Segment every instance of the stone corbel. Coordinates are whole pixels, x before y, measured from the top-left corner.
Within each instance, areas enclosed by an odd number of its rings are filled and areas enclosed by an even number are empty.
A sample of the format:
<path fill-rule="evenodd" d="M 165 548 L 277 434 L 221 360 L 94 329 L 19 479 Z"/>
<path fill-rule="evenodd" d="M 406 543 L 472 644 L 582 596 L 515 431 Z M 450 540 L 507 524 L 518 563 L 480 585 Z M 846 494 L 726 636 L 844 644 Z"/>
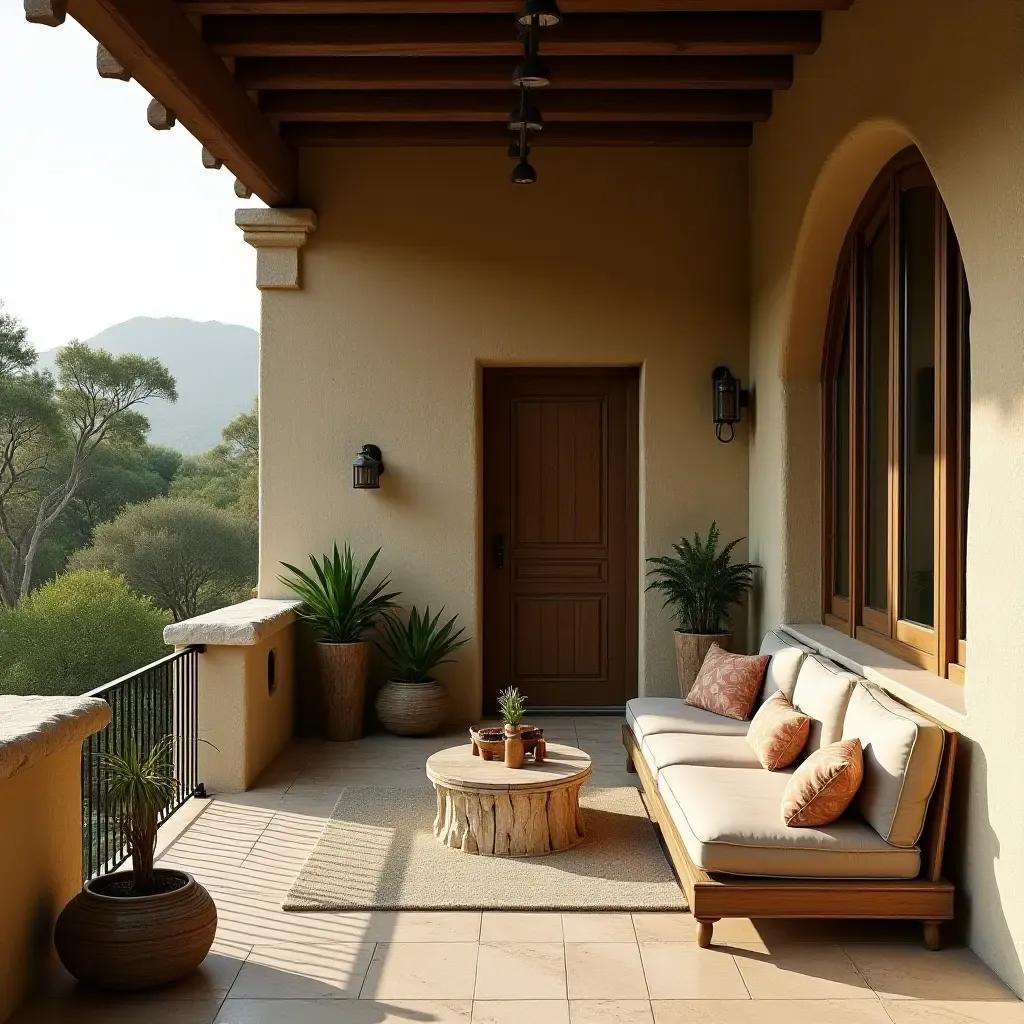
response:
<path fill-rule="evenodd" d="M 274 209 L 246 208 L 235 211 L 235 224 L 242 229 L 244 240 L 257 249 L 257 286 L 260 290 L 279 289 L 297 289 L 301 288 L 300 250 L 317 226 L 317 217 L 314 211 L 306 209 Z"/>

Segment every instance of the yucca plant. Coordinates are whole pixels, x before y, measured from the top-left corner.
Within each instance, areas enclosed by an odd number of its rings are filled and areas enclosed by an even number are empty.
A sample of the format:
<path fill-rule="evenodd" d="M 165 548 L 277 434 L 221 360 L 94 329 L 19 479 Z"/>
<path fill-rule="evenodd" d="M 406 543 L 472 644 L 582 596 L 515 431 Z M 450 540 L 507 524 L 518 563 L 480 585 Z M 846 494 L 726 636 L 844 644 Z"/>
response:
<path fill-rule="evenodd" d="M 646 560 L 654 566 L 647 572 L 651 580 L 646 589 L 660 591 L 665 597 L 664 607 L 671 607 L 680 632 L 706 635 L 727 632 L 730 606 L 740 602 L 753 585 L 753 572 L 761 566 L 751 563 L 731 563 L 732 551 L 742 538 L 732 541 L 719 551 L 720 531 L 714 521 L 705 540 L 696 532 L 692 541 L 684 537 L 673 545 L 676 555 L 653 557 Z"/>
<path fill-rule="evenodd" d="M 405 623 L 394 613 L 385 613 L 380 620 L 379 626 L 384 641 L 378 645 L 393 668 L 393 679 L 412 683 L 432 682 L 432 672 L 440 665 L 451 661 L 450 654 L 469 640 L 462 637 L 465 628 L 454 630 L 457 614 L 440 625 L 443 608 L 431 619 L 429 605 L 422 616 L 414 605 Z"/>
<path fill-rule="evenodd" d="M 351 548 L 347 543 L 341 555 L 335 543 L 332 556 L 324 554 L 320 563 L 312 554 L 310 559 L 315 575 L 311 575 L 288 563 L 282 563 L 292 576 L 278 578 L 304 602 L 297 614 L 312 627 L 319 639 L 328 643 L 347 644 L 359 642 L 385 611 L 395 607 L 395 599 L 400 596 L 399 592 L 384 593 L 390 582 L 390 574 L 364 594 L 363 587 L 380 553 L 379 547 L 361 569 L 355 564 Z"/>
<path fill-rule="evenodd" d="M 518 689 L 513 687 L 500 692 L 498 696 L 498 703 L 504 724 L 515 729 L 520 726 L 524 717 L 527 698 L 519 693 Z"/>

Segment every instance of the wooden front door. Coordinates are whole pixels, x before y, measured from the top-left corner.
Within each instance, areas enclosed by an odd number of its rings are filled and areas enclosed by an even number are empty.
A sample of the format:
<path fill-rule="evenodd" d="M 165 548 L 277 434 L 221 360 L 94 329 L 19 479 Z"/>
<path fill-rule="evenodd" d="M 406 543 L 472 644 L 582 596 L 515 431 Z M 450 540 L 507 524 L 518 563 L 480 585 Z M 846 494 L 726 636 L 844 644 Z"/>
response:
<path fill-rule="evenodd" d="M 620 707 L 637 692 L 638 568 L 638 438 L 638 375 L 635 369 L 597 370 L 485 369 L 483 378 L 484 416 L 483 456 L 484 498 L 484 710 L 493 713 L 499 690 L 514 685 L 528 697 L 530 709 Z"/>

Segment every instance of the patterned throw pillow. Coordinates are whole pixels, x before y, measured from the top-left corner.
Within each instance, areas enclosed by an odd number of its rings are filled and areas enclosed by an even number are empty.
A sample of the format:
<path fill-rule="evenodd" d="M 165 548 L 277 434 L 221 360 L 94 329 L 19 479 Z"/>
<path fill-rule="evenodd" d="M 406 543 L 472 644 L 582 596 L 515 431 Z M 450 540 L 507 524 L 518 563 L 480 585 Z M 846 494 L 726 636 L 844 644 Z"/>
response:
<path fill-rule="evenodd" d="M 748 719 L 761 686 L 770 660 L 768 655 L 747 656 L 731 654 L 713 642 L 686 699 L 686 703 L 712 713 L 740 720 Z"/>
<path fill-rule="evenodd" d="M 810 717 L 795 709 L 782 691 L 775 691 L 761 706 L 752 719 L 747 735 L 747 739 L 764 768 L 770 771 L 775 771 L 786 767 L 795 761 L 806 744 L 810 727 Z"/>
<path fill-rule="evenodd" d="M 826 746 L 813 753 L 793 772 L 783 796 L 782 814 L 785 825 L 792 827 L 812 827 L 830 824 L 839 818 L 854 799 L 863 777 L 863 753 L 860 739 L 850 739 Z"/>

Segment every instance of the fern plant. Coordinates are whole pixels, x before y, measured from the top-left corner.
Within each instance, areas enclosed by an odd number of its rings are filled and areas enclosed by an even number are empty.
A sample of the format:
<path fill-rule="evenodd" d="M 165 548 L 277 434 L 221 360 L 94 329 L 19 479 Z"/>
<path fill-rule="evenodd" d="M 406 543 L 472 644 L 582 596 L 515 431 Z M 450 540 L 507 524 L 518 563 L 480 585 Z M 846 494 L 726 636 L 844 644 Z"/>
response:
<path fill-rule="evenodd" d="M 751 563 L 731 563 L 732 551 L 742 538 L 732 541 L 719 550 L 720 532 L 714 521 L 705 540 L 696 532 L 692 541 L 685 537 L 673 545 L 675 555 L 654 557 L 646 560 L 654 566 L 647 572 L 651 580 L 646 589 L 659 591 L 665 596 L 664 607 L 671 607 L 680 631 L 695 634 L 719 634 L 727 631 L 730 607 L 740 602 L 753 585 L 753 573 L 761 566 Z"/>
<path fill-rule="evenodd" d="M 432 673 L 439 665 L 452 661 L 450 654 L 469 640 L 462 637 L 465 628 L 454 630 L 457 614 L 440 625 L 443 608 L 431 619 L 429 605 L 421 616 L 414 605 L 406 623 L 393 613 L 385 613 L 378 624 L 384 640 L 378 645 L 393 668 L 393 679 L 412 683 L 433 682 Z"/>
<path fill-rule="evenodd" d="M 500 692 L 498 696 L 498 703 L 504 724 L 511 728 L 517 728 L 521 725 L 525 712 L 525 705 L 528 699 L 519 693 L 517 688 L 512 687 Z"/>
<path fill-rule="evenodd" d="M 363 587 L 382 549 L 377 549 L 361 569 L 355 563 L 351 548 L 346 544 L 342 556 L 335 543 L 332 556 L 322 555 L 322 564 L 311 554 L 310 559 L 315 575 L 311 575 L 287 563 L 282 563 L 292 576 L 278 578 L 304 602 L 298 611 L 299 618 L 310 624 L 321 641 L 343 644 L 360 642 L 366 633 L 388 609 L 394 608 L 399 592 L 384 593 L 390 582 L 390 574 L 364 594 Z"/>

